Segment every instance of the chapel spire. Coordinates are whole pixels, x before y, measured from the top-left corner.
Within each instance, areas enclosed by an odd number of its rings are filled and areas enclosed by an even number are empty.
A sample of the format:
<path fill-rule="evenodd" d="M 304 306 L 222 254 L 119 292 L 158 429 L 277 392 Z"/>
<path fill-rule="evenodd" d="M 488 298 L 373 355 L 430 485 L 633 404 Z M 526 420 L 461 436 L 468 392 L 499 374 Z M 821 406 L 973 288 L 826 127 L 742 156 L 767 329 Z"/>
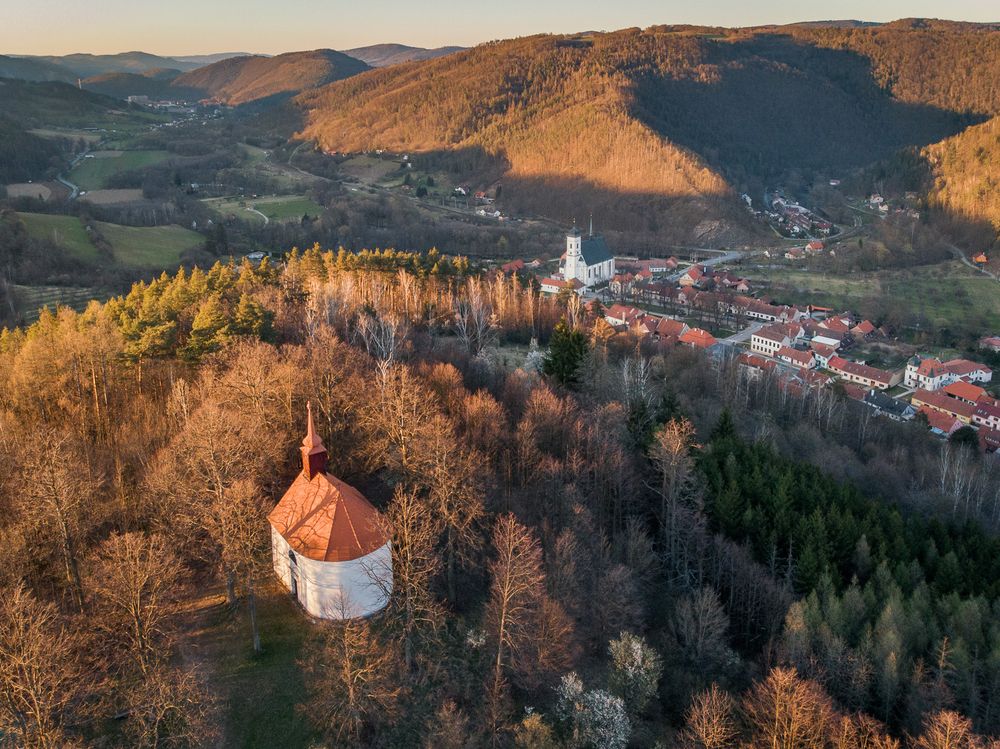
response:
<path fill-rule="evenodd" d="M 307 402 L 307 433 L 302 442 L 301 452 L 303 463 L 303 471 L 309 481 L 315 476 L 326 472 L 328 455 L 325 446 L 315 430 L 311 406 L 311 402 Z"/>

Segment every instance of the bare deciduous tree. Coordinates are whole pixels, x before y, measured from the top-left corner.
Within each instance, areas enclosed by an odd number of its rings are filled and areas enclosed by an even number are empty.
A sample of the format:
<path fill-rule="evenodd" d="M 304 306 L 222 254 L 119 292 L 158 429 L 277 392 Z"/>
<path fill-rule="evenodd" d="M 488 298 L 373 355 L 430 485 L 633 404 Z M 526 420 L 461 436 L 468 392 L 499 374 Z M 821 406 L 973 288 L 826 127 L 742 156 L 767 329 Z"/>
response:
<path fill-rule="evenodd" d="M 62 749 L 75 743 L 65 730 L 68 714 L 79 694 L 81 685 L 76 654 L 76 638 L 60 623 L 58 611 L 53 605 L 40 602 L 21 585 L 11 589 L 0 591 L 0 744 L 35 749 Z"/>

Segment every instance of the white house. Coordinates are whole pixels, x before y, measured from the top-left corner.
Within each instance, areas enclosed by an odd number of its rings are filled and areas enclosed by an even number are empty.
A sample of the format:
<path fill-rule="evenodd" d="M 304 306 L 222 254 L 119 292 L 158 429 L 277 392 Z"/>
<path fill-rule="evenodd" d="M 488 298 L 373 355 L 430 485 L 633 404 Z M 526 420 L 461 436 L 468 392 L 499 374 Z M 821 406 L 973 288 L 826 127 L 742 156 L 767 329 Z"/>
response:
<path fill-rule="evenodd" d="M 271 527 L 273 568 L 279 579 L 308 613 L 320 619 L 346 619 L 371 616 L 386 606 L 392 590 L 392 566 L 389 534 L 377 510 L 358 491 L 327 472 L 327 451 L 315 431 L 310 407 L 307 432 L 301 448 L 303 469 L 268 517 Z"/>
<path fill-rule="evenodd" d="M 578 279 L 585 287 L 611 281 L 615 274 L 615 259 L 602 236 L 591 233 L 584 238 L 575 226 L 566 237 L 566 249 L 560 271 L 562 278 L 568 280 Z"/>
<path fill-rule="evenodd" d="M 972 383 L 990 383 L 993 373 L 989 367 L 969 360 L 955 359 L 943 363 L 934 357 L 922 359 L 918 356 L 914 356 L 907 362 L 904 382 L 909 387 L 920 388 L 930 391 L 935 391 L 960 380 Z"/>

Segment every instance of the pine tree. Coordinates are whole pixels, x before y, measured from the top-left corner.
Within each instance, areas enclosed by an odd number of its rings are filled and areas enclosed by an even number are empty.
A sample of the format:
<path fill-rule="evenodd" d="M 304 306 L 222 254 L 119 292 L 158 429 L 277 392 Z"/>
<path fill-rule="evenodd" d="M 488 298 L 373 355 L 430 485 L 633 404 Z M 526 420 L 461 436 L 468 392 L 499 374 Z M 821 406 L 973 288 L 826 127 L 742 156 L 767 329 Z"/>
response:
<path fill-rule="evenodd" d="M 186 344 L 181 353 L 186 359 L 197 360 L 207 354 L 218 350 L 230 333 L 226 314 L 220 296 L 215 293 L 203 302 L 193 321 L 190 335 Z"/>
<path fill-rule="evenodd" d="M 543 363 L 543 372 L 568 388 L 577 385 L 580 368 L 588 351 L 586 339 L 583 333 L 577 330 L 571 330 L 564 318 L 556 325 L 551 339 L 548 353 Z"/>

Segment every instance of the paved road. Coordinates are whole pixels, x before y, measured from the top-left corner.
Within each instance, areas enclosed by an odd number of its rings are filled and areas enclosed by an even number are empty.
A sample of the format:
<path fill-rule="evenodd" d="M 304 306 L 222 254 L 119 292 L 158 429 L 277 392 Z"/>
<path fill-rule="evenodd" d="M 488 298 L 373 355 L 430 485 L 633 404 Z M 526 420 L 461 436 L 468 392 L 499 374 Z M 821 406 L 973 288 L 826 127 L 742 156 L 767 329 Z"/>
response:
<path fill-rule="evenodd" d="M 1000 277 L 985 269 L 978 266 L 969 260 L 965 253 L 955 246 L 953 245 L 947 245 L 950 252 L 965 265 L 980 273 L 996 280 L 1000 280 Z"/>
<path fill-rule="evenodd" d="M 751 339 L 752 336 L 768 324 L 762 321 L 753 323 L 743 330 L 738 332 L 727 338 L 720 340 L 720 343 L 728 345 L 734 345 L 745 342 Z"/>

